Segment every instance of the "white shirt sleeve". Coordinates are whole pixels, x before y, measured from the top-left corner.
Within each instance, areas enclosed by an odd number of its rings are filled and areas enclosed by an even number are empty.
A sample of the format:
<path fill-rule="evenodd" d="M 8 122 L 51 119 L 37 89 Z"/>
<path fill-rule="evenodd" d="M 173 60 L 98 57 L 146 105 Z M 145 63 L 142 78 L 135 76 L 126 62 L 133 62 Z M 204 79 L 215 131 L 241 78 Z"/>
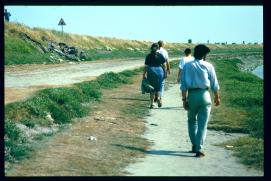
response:
<path fill-rule="evenodd" d="M 168 60 L 169 58 L 168 53 L 169 52 L 165 51 L 165 59 Z"/>
<path fill-rule="evenodd" d="M 159 53 L 163 55 L 163 56 L 167 61 L 169 58 L 168 53 L 165 49 L 161 48 L 162 49 L 158 50 Z"/>
<path fill-rule="evenodd" d="M 214 92 L 216 92 L 220 89 L 216 74 L 214 67 L 211 65 L 209 69 L 210 69 L 209 75 L 210 83 L 211 90 Z"/>
<path fill-rule="evenodd" d="M 179 64 L 179 68 L 182 69 L 183 69 L 184 64 L 184 60 L 185 59 L 181 58 Z"/>

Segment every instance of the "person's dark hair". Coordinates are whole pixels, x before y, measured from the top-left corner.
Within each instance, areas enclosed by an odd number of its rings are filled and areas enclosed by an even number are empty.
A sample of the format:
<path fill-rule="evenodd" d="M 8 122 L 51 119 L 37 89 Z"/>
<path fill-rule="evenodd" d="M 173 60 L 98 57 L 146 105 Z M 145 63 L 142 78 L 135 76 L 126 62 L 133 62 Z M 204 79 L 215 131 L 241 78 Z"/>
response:
<path fill-rule="evenodd" d="M 159 40 L 158 42 L 159 48 L 162 47 L 163 47 L 164 43 L 162 40 Z"/>
<path fill-rule="evenodd" d="M 186 48 L 184 52 L 187 57 L 189 54 L 191 54 L 191 49 L 190 48 Z"/>
<path fill-rule="evenodd" d="M 210 52 L 210 49 L 206 46 L 202 44 L 198 45 L 194 48 L 194 55 L 195 59 L 201 59 Z"/>
<path fill-rule="evenodd" d="M 151 51 L 152 53 L 156 52 L 159 48 L 159 45 L 157 43 L 153 43 L 151 46 Z"/>

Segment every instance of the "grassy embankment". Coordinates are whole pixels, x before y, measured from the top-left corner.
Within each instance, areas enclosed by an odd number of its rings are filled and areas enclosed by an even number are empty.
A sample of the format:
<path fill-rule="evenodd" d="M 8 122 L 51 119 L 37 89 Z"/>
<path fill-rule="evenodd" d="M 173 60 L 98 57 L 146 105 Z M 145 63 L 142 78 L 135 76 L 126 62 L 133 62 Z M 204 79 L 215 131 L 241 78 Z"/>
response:
<path fill-rule="evenodd" d="M 54 63 L 50 61 L 51 53 L 42 53 L 33 45 L 25 41 L 20 38 L 20 33 L 25 33 L 33 39 L 40 43 L 45 47 L 48 47 L 48 41 L 43 40 L 46 39 L 57 42 L 64 42 L 70 46 L 74 46 L 86 52 L 88 57 L 85 61 L 90 61 L 102 59 L 117 59 L 130 57 L 144 57 L 149 52 L 149 48 L 152 42 L 146 41 L 130 40 L 102 37 L 95 37 L 83 35 L 72 34 L 64 33 L 63 36 L 60 31 L 44 29 L 45 28 L 31 28 L 19 23 L 9 23 L 5 22 L 4 41 L 5 39 L 5 65 L 20 64 L 31 64 Z M 251 51 L 256 52 L 261 51 L 262 45 L 237 45 L 239 44 L 231 45 L 232 44 L 224 45 L 208 44 L 214 53 L 224 53 L 245 52 Z M 180 56 L 187 47 L 193 48 L 196 44 L 180 43 L 166 43 L 166 47 L 171 57 Z"/>
<path fill-rule="evenodd" d="M 112 73 L 106 73 L 101 75 L 94 81 L 90 81 L 74 84 L 72 87 L 52 88 L 41 90 L 36 93 L 30 98 L 24 101 L 11 103 L 5 106 L 5 161 L 13 162 L 13 161 L 22 159 L 28 156 L 32 149 L 33 151 L 34 142 L 43 139 L 43 137 L 52 135 L 52 133 L 48 134 L 36 134 L 30 141 L 26 136 L 16 125 L 19 123 L 24 125 L 31 129 L 38 126 L 43 127 L 47 127 L 49 128 L 54 125 L 64 125 L 73 121 L 73 118 L 86 116 L 92 111 L 92 107 L 96 104 L 97 101 L 101 100 L 103 90 L 116 88 L 124 84 L 130 84 L 134 75 L 142 72 L 142 69 L 137 69 L 133 71 L 124 71 L 118 74 Z M 136 110 L 136 114 L 131 116 L 143 117 L 147 112 L 147 111 L 140 103 L 137 107 L 133 105 L 133 108 L 126 107 L 126 110 Z M 123 114 L 128 114 L 123 109 Z"/>
<path fill-rule="evenodd" d="M 237 140 L 230 141 L 222 145 L 233 145 L 234 147 L 235 155 L 244 163 L 259 169 L 263 169 L 264 155 L 263 145 L 264 141 L 264 131 L 263 108 L 263 80 L 252 74 L 247 72 L 241 72 L 236 64 L 241 63 L 241 61 L 237 59 L 217 59 L 211 61 L 214 63 L 221 88 L 221 98 L 222 104 L 218 109 L 213 109 L 212 118 L 208 126 L 210 129 L 221 130 L 228 132 L 248 133 L 249 137 L 244 137 Z"/>

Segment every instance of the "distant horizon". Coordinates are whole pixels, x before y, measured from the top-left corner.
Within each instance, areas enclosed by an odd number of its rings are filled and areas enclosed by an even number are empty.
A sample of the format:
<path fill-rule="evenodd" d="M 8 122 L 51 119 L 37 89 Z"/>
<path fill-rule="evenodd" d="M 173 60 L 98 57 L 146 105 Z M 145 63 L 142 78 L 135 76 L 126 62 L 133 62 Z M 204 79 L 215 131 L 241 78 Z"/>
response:
<path fill-rule="evenodd" d="M 193 44 L 210 42 L 210 44 L 221 43 L 233 44 L 231 43 L 242 44 L 254 43 L 263 44 L 263 6 L 168 6 L 128 6 L 124 7 L 114 6 L 25 6 L 4 6 L 11 13 L 10 22 L 23 24 L 31 28 L 42 28 L 50 30 L 61 31 L 61 27 L 57 24 L 62 17 L 65 22 L 64 32 L 69 33 L 86 36 L 115 38 L 117 39 L 156 42 L 160 40 L 170 43 L 188 43 L 188 39 L 191 39 Z M 160 16 L 154 14 L 163 11 L 165 13 Z"/>
<path fill-rule="evenodd" d="M 99 37 L 103 38 L 118 39 L 132 41 L 143 41 L 152 42 L 156 42 L 158 41 L 143 40 L 134 39 L 124 38 L 117 37 L 103 36 L 95 36 L 86 34 L 82 34 L 70 32 L 65 32 L 65 31 L 62 33 L 72 34 L 82 36 L 84 36 Z M 8 22 L 10 23 L 14 23 L 23 25 L 28 27 L 29 28 L 33 29 L 34 28 L 39 28 L 51 31 L 54 31 L 61 32 L 61 30 L 45 28 L 43 27 L 31 27 L 23 23 L 19 22 Z M 210 45 L 211 44 L 217 44 L 227 43 L 227 45 L 231 45 L 233 43 L 239 45 L 244 43 L 242 42 L 238 43 L 232 42 L 209 42 Z M 176 44 L 175 43 L 179 44 L 177 43 L 184 44 L 182 43 L 189 44 L 188 41 L 184 42 L 172 42 L 164 41 L 164 42 Z M 256 43 L 260 45 L 261 44 L 263 44 L 263 42 L 246 42 L 245 40 L 245 43 L 246 45 L 250 43 L 250 44 L 254 44 Z M 207 44 L 208 42 L 193 42 L 190 44 Z"/>

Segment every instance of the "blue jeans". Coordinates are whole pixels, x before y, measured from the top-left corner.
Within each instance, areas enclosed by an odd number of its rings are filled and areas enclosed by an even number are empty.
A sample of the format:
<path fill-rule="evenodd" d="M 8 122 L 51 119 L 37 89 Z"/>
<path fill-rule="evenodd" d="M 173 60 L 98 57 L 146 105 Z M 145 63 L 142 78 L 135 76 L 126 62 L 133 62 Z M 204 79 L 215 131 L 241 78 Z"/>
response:
<path fill-rule="evenodd" d="M 161 97 L 163 97 L 165 85 L 165 78 L 162 82 L 161 95 L 160 93 Z"/>
<path fill-rule="evenodd" d="M 211 98 L 210 94 L 208 90 L 204 90 L 200 89 L 201 90 L 193 90 L 188 92 L 188 103 L 189 107 L 188 112 L 188 129 L 189 135 L 191 142 L 195 147 L 195 151 L 200 151 L 203 149 L 203 145 L 206 137 L 207 131 L 207 126 L 211 110 Z"/>

